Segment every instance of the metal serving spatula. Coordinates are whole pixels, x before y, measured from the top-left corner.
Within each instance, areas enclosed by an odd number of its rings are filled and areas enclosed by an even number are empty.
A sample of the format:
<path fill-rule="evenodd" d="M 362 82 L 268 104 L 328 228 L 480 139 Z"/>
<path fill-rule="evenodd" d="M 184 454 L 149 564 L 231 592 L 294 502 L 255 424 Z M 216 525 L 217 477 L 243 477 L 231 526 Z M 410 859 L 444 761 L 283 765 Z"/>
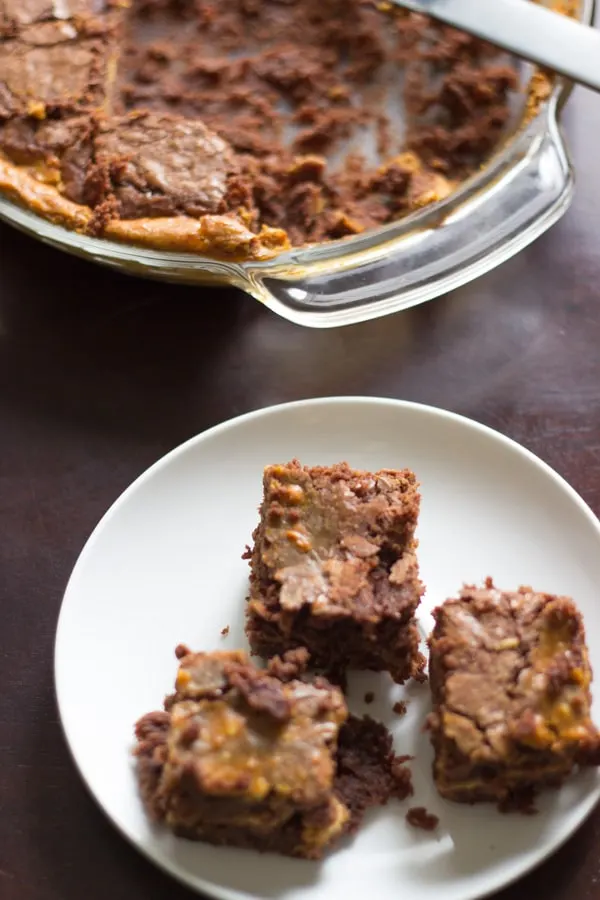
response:
<path fill-rule="evenodd" d="M 600 92 L 600 30 L 589 27 L 528 0 L 392 0 L 398 5 L 416 12 L 427 14 L 445 23 L 484 39 L 522 58 L 534 62 Z"/>

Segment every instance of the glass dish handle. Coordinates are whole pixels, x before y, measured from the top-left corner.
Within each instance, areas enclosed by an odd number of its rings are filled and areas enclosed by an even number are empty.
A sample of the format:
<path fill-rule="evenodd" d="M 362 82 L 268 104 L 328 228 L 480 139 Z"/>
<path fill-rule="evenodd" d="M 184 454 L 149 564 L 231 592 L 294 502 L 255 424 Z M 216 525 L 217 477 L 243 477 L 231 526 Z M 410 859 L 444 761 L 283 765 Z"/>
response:
<path fill-rule="evenodd" d="M 321 328 L 351 324 L 405 309 L 454 289 L 483 274 L 515 254 L 550 227 L 568 208 L 573 192 L 573 172 L 557 121 L 556 104 L 549 104 L 544 114 L 538 116 L 514 143 L 509 161 L 505 155 L 500 173 L 491 165 L 484 185 L 479 178 L 476 189 L 465 183 L 441 222 L 434 206 L 425 225 L 421 214 L 418 228 L 411 224 L 411 216 L 391 227 L 389 240 L 365 238 L 364 248 L 349 256 L 342 241 L 323 249 L 320 259 L 303 264 L 304 251 L 298 251 L 278 270 L 273 263 L 264 272 L 261 266 L 247 268 L 248 282 L 244 288 L 271 309 L 291 321 L 305 326 Z M 340 268 L 331 273 L 337 254 Z"/>

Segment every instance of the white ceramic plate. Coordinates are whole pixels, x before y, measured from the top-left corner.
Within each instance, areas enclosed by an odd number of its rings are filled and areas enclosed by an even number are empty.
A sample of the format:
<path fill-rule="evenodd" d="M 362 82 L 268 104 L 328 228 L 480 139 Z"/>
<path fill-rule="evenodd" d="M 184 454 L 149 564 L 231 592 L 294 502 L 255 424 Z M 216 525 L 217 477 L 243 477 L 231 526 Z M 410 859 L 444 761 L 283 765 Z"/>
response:
<path fill-rule="evenodd" d="M 544 796 L 537 817 L 501 816 L 493 808 L 452 805 L 437 798 L 430 778 L 431 752 L 421 727 L 428 708 L 428 687 L 395 688 L 385 676 L 359 675 L 351 684 L 351 707 L 361 712 L 365 690 L 375 690 L 377 699 L 367 710 L 392 726 L 398 751 L 415 755 L 413 805 L 423 805 L 441 818 L 437 833 L 424 833 L 408 827 L 404 817 L 409 805 L 395 802 L 369 816 L 361 833 L 319 864 L 185 842 L 149 825 L 139 803 L 130 755 L 133 723 L 141 714 L 159 707 L 175 676 L 174 646 L 181 641 L 196 649 L 244 647 L 243 614 L 249 568 L 240 556 L 256 522 L 263 465 L 296 456 L 309 465 L 347 460 L 356 468 L 413 467 L 421 481 L 423 501 L 419 532 L 421 565 L 427 591 L 421 610 L 421 628 L 429 629 L 431 608 L 467 582 L 493 575 L 499 586 L 512 589 L 525 582 L 546 591 L 573 595 L 585 616 L 593 666 L 600 673 L 600 525 L 587 506 L 560 477 L 525 449 L 481 425 L 437 409 L 383 399 L 337 398 L 289 404 L 252 413 L 212 429 L 173 451 L 135 482 L 104 517 L 87 544 L 69 582 L 59 620 L 55 660 L 58 701 L 67 740 L 86 784 L 109 817 L 131 842 L 157 864 L 193 888 L 227 900 L 263 898 L 287 900 L 362 900 L 370 894 L 378 899 L 470 900 L 503 887 L 542 860 L 573 832 L 599 799 L 600 783 L 594 772 L 579 775 L 560 791 Z M 409 697 L 409 713 L 401 719 L 390 711 L 394 700 Z M 226 639 L 219 634 L 225 624 L 231 627 Z"/>

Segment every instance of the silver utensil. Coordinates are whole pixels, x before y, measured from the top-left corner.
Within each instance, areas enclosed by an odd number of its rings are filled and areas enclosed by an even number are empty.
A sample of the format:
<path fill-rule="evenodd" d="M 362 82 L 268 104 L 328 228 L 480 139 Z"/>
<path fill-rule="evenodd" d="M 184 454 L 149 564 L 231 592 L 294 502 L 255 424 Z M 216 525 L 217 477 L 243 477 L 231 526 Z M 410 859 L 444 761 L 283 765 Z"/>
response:
<path fill-rule="evenodd" d="M 529 0 L 392 0 L 399 6 L 428 15 L 445 23 L 484 39 L 520 57 L 534 62 L 600 92 L 600 31 L 576 21 Z"/>

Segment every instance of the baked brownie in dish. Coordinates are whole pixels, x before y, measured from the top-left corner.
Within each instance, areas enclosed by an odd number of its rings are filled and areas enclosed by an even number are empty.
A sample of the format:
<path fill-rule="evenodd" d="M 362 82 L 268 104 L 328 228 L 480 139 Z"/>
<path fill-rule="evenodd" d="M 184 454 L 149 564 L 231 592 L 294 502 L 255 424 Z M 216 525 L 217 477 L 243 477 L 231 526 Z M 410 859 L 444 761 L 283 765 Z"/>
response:
<path fill-rule="evenodd" d="M 164 711 L 147 714 L 136 724 L 137 771 L 141 794 L 150 816 L 186 838 L 314 859 L 343 834 L 355 831 L 367 807 L 386 802 L 392 795 L 404 799 L 411 791 L 409 771 L 393 753 L 391 737 L 384 727 L 368 719 L 349 719 L 345 739 L 340 730 L 349 715 L 341 692 L 321 678 L 309 683 L 297 679 L 303 668 L 293 656 L 275 661 L 266 672 L 252 667 L 243 651 L 192 653 L 183 646 L 177 650 L 180 661 L 175 693 L 166 699 Z"/>
<path fill-rule="evenodd" d="M 396 219 L 447 196 L 464 179 L 480 169 L 523 117 L 531 116 L 549 90 L 549 79 L 538 74 L 531 82 L 528 98 L 518 90 L 517 64 L 483 42 L 375 0 L 188 0 L 0 0 L 0 190 L 39 214 L 78 231 L 161 249 L 185 250 L 228 260 L 266 260 L 286 249 L 356 234 Z"/>
<path fill-rule="evenodd" d="M 22 0 L 18 2 L 14 0 L 0 0 L 0 35 L 9 36 L 15 34 L 20 27 L 39 22 L 55 20 L 59 21 L 73 19 L 77 16 L 83 17 L 99 15 L 106 10 L 107 4 L 102 0 Z"/>
<path fill-rule="evenodd" d="M 119 14 L 111 9 L 95 16 L 96 7 L 90 2 L 87 6 L 77 0 L 72 19 L 69 4 L 57 6 L 32 2 L 22 7 L 11 0 L 4 0 L 0 13 L 0 20 L 6 32 L 0 43 L 0 186 L 43 215 L 81 230 L 86 228 L 90 217 L 85 205 L 85 181 L 92 158 L 95 117 L 106 112 L 111 88 L 115 75 Z M 19 165 L 11 170 L 8 159 Z"/>
<path fill-rule="evenodd" d="M 419 638 L 414 615 L 424 589 L 419 574 L 414 535 L 418 518 L 420 498 L 414 474 L 408 470 L 356 471 L 343 462 L 330 467 L 304 467 L 296 460 L 286 465 L 272 465 L 265 468 L 263 480 L 264 495 L 250 559 L 251 586 L 247 609 L 246 632 L 253 652 L 268 658 L 296 647 L 307 647 L 314 665 L 336 674 L 349 668 L 387 671 L 399 683 L 422 672 L 423 659 L 418 649 Z"/>
<path fill-rule="evenodd" d="M 434 777 L 438 792 L 447 799 L 466 802 L 495 801 L 503 808 L 527 806 L 535 792 L 546 785 L 559 786 L 577 766 L 600 765 L 600 736 L 590 717 L 590 683 L 592 678 L 581 615 L 571 599 L 533 591 L 525 586 L 514 592 L 499 591 L 489 578 L 483 588 L 467 587 L 434 611 L 435 626 L 430 639 L 430 681 L 434 709 L 428 723 L 435 752 Z"/>
<path fill-rule="evenodd" d="M 147 793 L 148 772 L 141 768 L 142 789 L 154 813 L 179 835 L 210 842 L 272 850 L 310 858 L 319 856 L 326 844 L 341 833 L 348 818 L 348 811 L 332 792 L 338 732 L 348 713 L 341 691 L 323 682 L 311 686 L 297 680 L 284 683 L 249 664 L 244 652 L 187 653 L 180 661 L 175 694 L 168 703 L 168 726 L 156 789 Z M 138 735 L 145 736 L 147 720 L 138 725 Z"/>

